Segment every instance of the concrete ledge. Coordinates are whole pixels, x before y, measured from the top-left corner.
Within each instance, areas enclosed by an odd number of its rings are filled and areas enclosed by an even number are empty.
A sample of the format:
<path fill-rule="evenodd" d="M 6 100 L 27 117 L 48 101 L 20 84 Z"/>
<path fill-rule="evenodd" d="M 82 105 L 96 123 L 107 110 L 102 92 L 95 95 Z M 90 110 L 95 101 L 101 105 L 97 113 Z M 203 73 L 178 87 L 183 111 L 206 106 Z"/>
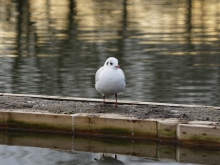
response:
<path fill-rule="evenodd" d="M 100 102 L 104 101 L 102 99 L 84 98 L 72 97 L 54 96 L 38 95 L 20 94 L 2 93 L 0 93 L 0 96 L 6 96 L 23 97 L 27 97 L 38 98 L 45 99 L 60 100 L 73 101 L 90 102 Z M 177 104 L 163 103 L 147 102 L 129 101 L 122 100 L 118 100 L 118 104 L 122 104 L 139 105 L 151 105 L 160 106 L 177 107 L 205 107 L 205 108 L 209 107 L 217 109 L 220 109 L 220 107 L 208 106 L 195 105 Z M 115 100 L 110 100 L 106 99 L 106 102 L 109 103 L 115 103 Z"/>
<path fill-rule="evenodd" d="M 216 147 L 220 147 L 220 128 L 218 122 L 202 121 L 188 121 L 188 123 L 183 123 L 177 119 L 143 119 L 143 120 L 133 117 L 114 114 L 90 113 L 79 113 L 71 115 L 48 113 L 35 109 L 36 112 L 26 109 L 0 110 L 0 127 L 6 129 L 20 129 L 44 131 L 59 131 L 74 134 L 85 134 L 106 136 L 131 138 L 152 139 L 160 141 L 166 141 L 185 144 L 191 144 L 204 145 Z M 89 102 L 101 102 L 101 99 L 92 99 L 68 97 L 35 95 L 17 94 L 2 93 L 1 96 L 28 97 L 55 100 Z M 124 101 L 119 101 L 119 104 L 142 105 L 161 105 L 165 107 L 186 107 L 187 109 L 190 107 L 211 107 L 218 111 L 220 107 L 204 106 L 192 105 L 170 104 L 146 102 Z M 107 102 L 114 103 L 114 100 L 107 100 Z"/>
<path fill-rule="evenodd" d="M 0 127 L 6 129 L 12 128 L 21 129 L 44 131 L 58 131 L 75 134 L 85 134 L 107 136 L 111 137 L 112 136 L 120 138 L 121 137 L 131 138 L 152 139 L 163 141 L 168 141 L 177 143 L 188 144 L 192 144 L 203 145 L 211 147 L 220 147 L 220 127 L 213 125 L 216 123 L 206 122 L 200 122 L 194 121 L 188 124 L 181 124 L 179 120 L 175 120 L 145 119 L 145 120 L 112 114 L 78 114 L 70 115 L 42 113 L 36 113 L 25 112 L 19 111 L 0 111 Z"/>

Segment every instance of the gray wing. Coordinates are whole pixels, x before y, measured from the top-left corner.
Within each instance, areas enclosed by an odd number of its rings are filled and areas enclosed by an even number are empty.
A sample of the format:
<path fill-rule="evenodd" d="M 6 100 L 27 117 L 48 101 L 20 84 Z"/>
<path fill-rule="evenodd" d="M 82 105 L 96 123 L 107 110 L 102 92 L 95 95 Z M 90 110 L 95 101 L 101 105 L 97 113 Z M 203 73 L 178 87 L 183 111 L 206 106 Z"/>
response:
<path fill-rule="evenodd" d="M 98 69 L 95 75 L 95 83 L 98 81 L 100 73 L 103 71 L 104 67 L 102 67 Z"/>

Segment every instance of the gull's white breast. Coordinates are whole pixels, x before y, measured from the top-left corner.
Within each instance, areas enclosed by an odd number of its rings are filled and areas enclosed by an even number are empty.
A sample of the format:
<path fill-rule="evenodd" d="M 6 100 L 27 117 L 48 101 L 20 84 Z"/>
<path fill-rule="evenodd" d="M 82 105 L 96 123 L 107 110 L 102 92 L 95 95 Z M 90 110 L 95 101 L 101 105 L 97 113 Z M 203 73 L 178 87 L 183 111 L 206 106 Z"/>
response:
<path fill-rule="evenodd" d="M 95 85 L 96 89 L 100 94 L 105 95 L 113 95 L 124 90 L 126 85 L 125 83 L 125 79 L 124 72 L 119 68 L 115 69 L 107 67 L 101 67 L 96 73 L 96 83 Z"/>

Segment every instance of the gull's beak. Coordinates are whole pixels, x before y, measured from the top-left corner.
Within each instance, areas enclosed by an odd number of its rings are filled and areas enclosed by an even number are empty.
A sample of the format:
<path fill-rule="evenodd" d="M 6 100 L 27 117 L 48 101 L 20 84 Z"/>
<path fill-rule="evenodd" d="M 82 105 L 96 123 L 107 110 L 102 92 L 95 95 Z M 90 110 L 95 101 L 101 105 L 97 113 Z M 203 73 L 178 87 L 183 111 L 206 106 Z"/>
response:
<path fill-rule="evenodd" d="M 119 68 L 121 67 L 118 65 L 114 67 Z"/>

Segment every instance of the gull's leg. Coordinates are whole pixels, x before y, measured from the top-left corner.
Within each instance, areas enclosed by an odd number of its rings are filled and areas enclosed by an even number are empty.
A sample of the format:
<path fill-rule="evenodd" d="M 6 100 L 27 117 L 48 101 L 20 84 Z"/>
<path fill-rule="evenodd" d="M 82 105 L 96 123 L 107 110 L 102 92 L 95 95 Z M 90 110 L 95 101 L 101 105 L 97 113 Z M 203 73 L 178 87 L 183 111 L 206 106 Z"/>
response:
<path fill-rule="evenodd" d="M 115 103 L 115 107 L 117 107 L 117 92 L 115 95 L 116 102 Z"/>
<path fill-rule="evenodd" d="M 105 95 L 103 95 L 103 104 L 105 107 Z"/>

